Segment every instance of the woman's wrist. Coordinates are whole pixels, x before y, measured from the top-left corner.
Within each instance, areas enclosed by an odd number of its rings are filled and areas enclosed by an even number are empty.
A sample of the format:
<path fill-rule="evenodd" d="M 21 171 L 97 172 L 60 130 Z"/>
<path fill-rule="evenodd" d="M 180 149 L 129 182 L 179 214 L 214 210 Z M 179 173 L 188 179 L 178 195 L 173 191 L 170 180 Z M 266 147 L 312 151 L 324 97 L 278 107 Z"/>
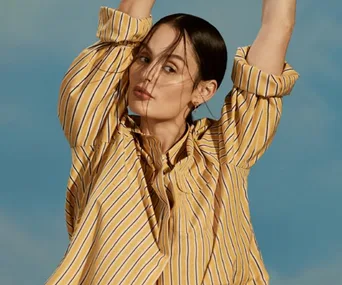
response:
<path fill-rule="evenodd" d="M 121 1 L 117 10 L 118 10 L 125 13 L 130 15 L 131 17 L 138 18 L 146 18 L 150 16 L 151 15 L 151 11 L 155 2 L 155 0 L 121 0 Z"/>

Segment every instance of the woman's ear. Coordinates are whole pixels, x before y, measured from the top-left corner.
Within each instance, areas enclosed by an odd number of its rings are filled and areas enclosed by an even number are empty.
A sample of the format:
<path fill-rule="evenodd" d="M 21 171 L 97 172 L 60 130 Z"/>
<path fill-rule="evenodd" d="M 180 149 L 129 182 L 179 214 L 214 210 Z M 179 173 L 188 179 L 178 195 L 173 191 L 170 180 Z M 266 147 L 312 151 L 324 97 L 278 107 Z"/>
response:
<path fill-rule="evenodd" d="M 217 84 L 216 80 L 207 80 L 209 81 L 204 81 L 200 82 L 197 88 L 198 91 L 193 101 L 196 102 L 198 102 L 198 104 L 201 104 L 208 101 L 213 97 L 217 90 Z"/>

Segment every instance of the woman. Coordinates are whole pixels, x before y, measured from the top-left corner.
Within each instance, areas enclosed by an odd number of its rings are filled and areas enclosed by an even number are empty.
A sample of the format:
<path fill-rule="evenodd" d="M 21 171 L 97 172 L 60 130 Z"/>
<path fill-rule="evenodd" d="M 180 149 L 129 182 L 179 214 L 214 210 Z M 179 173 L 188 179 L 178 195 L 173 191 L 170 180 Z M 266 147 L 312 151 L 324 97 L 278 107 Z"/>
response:
<path fill-rule="evenodd" d="M 282 108 L 282 96 L 290 93 L 299 74 L 284 60 L 295 21 L 295 0 L 264 0 L 261 29 L 253 45 L 239 48 L 236 54 L 232 71 L 233 89 L 226 97 L 219 121 L 206 118 L 193 122 L 191 115 L 192 110 L 211 99 L 220 85 L 226 68 L 227 52 L 223 39 L 217 30 L 207 22 L 191 15 L 177 14 L 164 18 L 151 28 L 151 10 L 154 0 L 123 0 L 117 10 L 101 7 L 97 36 L 101 40 L 84 50 L 73 62 L 63 80 L 60 91 L 58 115 L 72 151 L 72 165 L 67 187 L 66 218 L 70 243 L 62 261 L 46 284 L 225 284 L 268 284 L 269 277 L 258 249 L 250 217 L 247 194 L 247 180 L 250 169 L 270 145 L 279 122 Z M 128 115 L 128 107 L 137 115 Z"/>

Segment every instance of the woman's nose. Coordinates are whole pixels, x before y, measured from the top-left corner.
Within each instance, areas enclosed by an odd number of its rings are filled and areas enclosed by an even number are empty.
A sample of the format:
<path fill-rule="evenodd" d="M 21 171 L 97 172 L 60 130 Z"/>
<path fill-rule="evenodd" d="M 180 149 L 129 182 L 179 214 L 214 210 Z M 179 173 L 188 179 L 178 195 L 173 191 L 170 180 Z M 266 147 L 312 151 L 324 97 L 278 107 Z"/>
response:
<path fill-rule="evenodd" d="M 143 79 L 151 82 L 152 81 L 158 76 L 158 66 L 155 65 L 157 64 L 151 64 L 146 68 L 145 69 L 143 73 Z"/>

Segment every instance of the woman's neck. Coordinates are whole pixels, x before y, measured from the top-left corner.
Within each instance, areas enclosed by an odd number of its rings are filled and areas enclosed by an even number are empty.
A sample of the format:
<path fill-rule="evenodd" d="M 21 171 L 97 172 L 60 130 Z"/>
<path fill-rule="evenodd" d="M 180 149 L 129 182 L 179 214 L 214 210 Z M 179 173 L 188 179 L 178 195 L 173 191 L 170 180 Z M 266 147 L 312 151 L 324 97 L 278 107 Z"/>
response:
<path fill-rule="evenodd" d="M 162 154 L 164 154 L 178 141 L 182 138 L 185 133 L 187 129 L 187 125 L 186 122 L 178 123 L 174 121 L 156 121 L 149 119 L 148 121 L 141 117 L 140 120 L 140 129 L 143 133 L 147 135 L 151 135 L 155 137 L 159 140 L 161 144 Z"/>

